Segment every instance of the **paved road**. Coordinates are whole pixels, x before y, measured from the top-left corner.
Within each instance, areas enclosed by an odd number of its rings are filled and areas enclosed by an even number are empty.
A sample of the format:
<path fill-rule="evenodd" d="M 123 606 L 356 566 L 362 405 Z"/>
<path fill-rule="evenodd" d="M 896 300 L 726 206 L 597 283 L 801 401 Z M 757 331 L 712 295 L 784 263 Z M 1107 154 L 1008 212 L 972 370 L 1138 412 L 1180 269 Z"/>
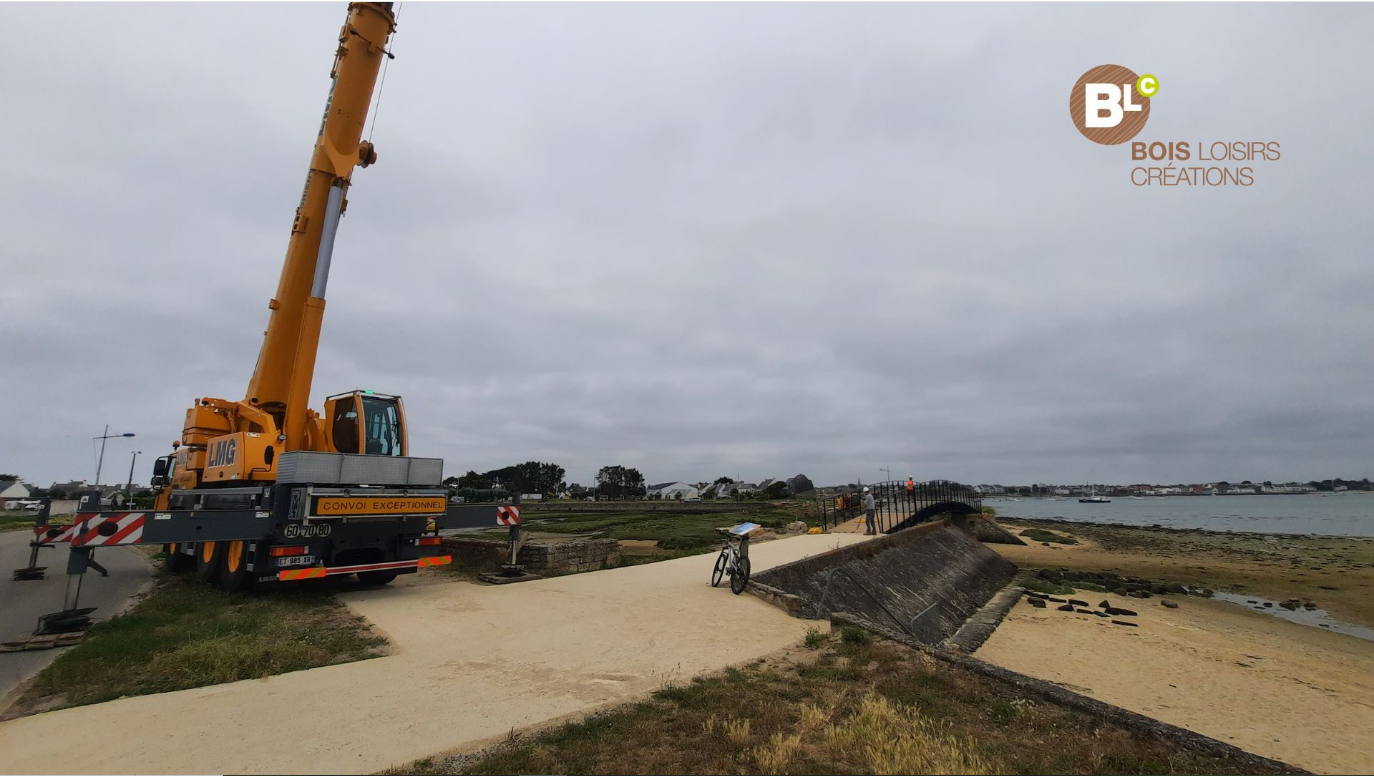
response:
<path fill-rule="evenodd" d="M 750 660 L 799 642 L 815 622 L 795 619 L 757 598 L 708 586 L 714 553 L 651 564 L 503 586 L 483 586 L 464 582 L 394 587 L 347 594 L 341 598 L 391 639 L 395 653 L 386 657 L 255 680 L 123 700 L 43 714 L 0 724 L 0 773 L 371 773 L 446 750 L 478 748 L 523 728 L 643 697 L 666 684 Z M 865 539 L 851 534 L 802 536 L 762 543 L 750 548 L 755 571 Z M 50 743 L 80 730 L 82 741 L 55 758 Z"/>
<path fill-rule="evenodd" d="M 66 547 L 40 550 L 38 565 L 48 567 L 47 579 L 39 581 L 14 582 L 10 577 L 12 569 L 28 566 L 30 532 L 14 530 L 0 533 L 0 640 L 7 641 L 32 633 L 39 615 L 62 609 L 66 583 Z M 104 578 L 92 570 L 83 584 L 80 605 L 98 607 L 92 617 L 110 616 L 150 579 L 153 568 L 144 555 L 128 546 L 97 551 L 96 559 L 110 571 L 110 577 Z M 17 685 L 35 674 L 54 659 L 63 649 L 0 654 L 0 711 L 7 707 L 6 698 Z"/>

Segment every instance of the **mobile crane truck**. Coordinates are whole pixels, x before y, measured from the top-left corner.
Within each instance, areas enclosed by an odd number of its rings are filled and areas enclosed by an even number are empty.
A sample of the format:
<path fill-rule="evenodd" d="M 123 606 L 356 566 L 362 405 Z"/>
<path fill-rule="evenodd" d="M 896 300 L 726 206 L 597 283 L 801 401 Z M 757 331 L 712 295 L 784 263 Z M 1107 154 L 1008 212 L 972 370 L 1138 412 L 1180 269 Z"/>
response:
<path fill-rule="evenodd" d="M 353 574 L 364 584 L 386 584 L 400 574 L 451 561 L 441 553 L 439 529 L 518 523 L 518 506 L 448 505 L 440 459 L 412 457 L 401 397 L 359 389 L 327 397 L 322 415 L 308 407 L 333 251 L 354 168 L 374 164 L 377 151 L 362 136 L 373 92 L 396 22 L 391 3 L 353 2 L 340 34 L 331 75 L 332 82 L 290 238 L 257 363 L 243 399 L 198 398 L 186 413 L 182 435 L 171 454 L 155 460 L 152 484 L 160 489 L 151 512 L 101 512 L 98 497 L 84 500 L 72 525 L 37 525 L 30 574 L 40 546 L 70 542 L 68 595 L 62 612 L 46 616 L 49 631 L 80 627 L 88 611 L 77 610 L 70 580 L 85 572 L 93 548 L 125 544 L 162 544 L 168 570 L 189 570 L 231 592 L 257 584 Z"/>

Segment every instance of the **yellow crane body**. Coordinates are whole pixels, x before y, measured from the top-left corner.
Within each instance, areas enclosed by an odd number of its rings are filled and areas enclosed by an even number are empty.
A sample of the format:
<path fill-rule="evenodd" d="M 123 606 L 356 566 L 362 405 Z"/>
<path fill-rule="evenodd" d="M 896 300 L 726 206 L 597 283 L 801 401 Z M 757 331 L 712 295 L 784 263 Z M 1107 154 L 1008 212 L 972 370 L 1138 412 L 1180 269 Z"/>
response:
<path fill-rule="evenodd" d="M 268 304 L 269 317 L 257 363 L 242 401 L 203 397 L 188 409 L 169 487 L 182 489 L 276 479 L 276 459 L 281 453 L 298 450 L 362 453 L 367 419 L 360 406 L 364 391 L 333 397 L 326 402 L 325 421 L 308 406 L 325 305 L 325 297 L 336 232 L 346 207 L 353 168 L 373 164 L 378 156 L 363 134 L 372 96 L 396 21 L 390 3 L 356 2 L 349 5 L 330 74 L 331 85 L 311 158 L 308 173 L 292 225 L 276 294 Z M 384 454 L 406 455 L 406 439 L 399 399 L 395 399 L 394 415 L 401 425 L 378 433 L 392 433 L 399 443 Z M 345 445 L 335 447 L 336 434 Z"/>

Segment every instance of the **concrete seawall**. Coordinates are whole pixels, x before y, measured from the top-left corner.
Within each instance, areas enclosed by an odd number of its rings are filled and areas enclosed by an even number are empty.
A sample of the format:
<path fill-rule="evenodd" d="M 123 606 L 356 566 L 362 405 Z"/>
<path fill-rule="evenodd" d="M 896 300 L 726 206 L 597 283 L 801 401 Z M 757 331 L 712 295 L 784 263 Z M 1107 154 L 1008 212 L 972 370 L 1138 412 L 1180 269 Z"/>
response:
<path fill-rule="evenodd" d="M 787 564 L 754 575 L 750 588 L 760 597 L 782 606 L 795 616 L 822 619 L 834 612 L 851 612 L 895 628 L 926 644 L 935 644 L 954 634 L 967 620 L 1015 577 L 1017 567 L 946 521 L 940 520 Z"/>

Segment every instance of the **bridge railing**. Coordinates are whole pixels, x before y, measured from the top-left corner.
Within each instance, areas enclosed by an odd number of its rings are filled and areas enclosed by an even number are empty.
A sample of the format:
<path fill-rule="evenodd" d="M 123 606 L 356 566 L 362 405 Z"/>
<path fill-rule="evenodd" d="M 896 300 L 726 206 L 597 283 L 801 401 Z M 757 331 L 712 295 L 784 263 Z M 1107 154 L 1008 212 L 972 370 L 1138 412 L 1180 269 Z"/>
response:
<path fill-rule="evenodd" d="M 854 485 L 819 497 L 815 504 L 817 521 L 822 528 L 828 530 L 850 520 L 863 517 L 863 488 L 868 487 L 875 501 L 875 529 L 881 533 L 890 533 L 919 523 L 945 511 L 980 512 L 982 506 L 981 495 L 970 486 L 947 480 L 917 481 L 909 491 L 904 479 L 866 484 Z"/>

